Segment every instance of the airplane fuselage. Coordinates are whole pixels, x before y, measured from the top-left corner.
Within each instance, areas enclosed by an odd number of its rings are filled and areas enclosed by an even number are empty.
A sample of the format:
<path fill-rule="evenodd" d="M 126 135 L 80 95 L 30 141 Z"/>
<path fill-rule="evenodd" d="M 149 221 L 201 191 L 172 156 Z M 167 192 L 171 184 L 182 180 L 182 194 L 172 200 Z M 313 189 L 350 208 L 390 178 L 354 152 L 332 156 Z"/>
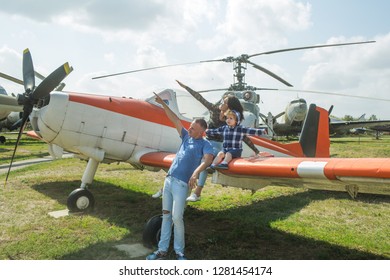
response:
<path fill-rule="evenodd" d="M 147 152 L 160 151 L 175 153 L 181 142 L 176 130 L 170 122 L 162 108 L 147 101 L 129 98 L 84 94 L 69 92 L 51 92 L 49 104 L 39 109 L 35 109 L 30 117 L 31 123 L 35 132 L 47 143 L 57 145 L 65 150 L 79 155 L 86 158 L 93 158 L 100 162 L 122 161 L 132 163 L 139 163 L 139 158 Z M 264 147 L 261 151 L 270 152 L 278 156 L 292 156 L 281 149 L 277 150 Z M 185 127 L 189 127 L 192 120 L 187 118 L 176 112 Z M 245 146 L 242 156 L 250 156 L 253 152 Z"/>
<path fill-rule="evenodd" d="M 180 144 L 180 139 L 176 131 L 166 116 L 162 109 L 144 101 L 128 98 L 103 96 L 61 92 L 55 92 L 51 94 L 50 103 L 46 106 L 33 112 L 31 122 L 36 133 L 49 143 L 57 145 L 70 152 L 94 158 L 99 161 L 123 161 L 127 162 L 138 161 L 135 158 L 138 148 L 147 149 L 151 151 L 155 151 L 163 149 L 169 152 L 175 152 Z M 184 126 L 188 127 L 190 122 L 183 119 Z"/>

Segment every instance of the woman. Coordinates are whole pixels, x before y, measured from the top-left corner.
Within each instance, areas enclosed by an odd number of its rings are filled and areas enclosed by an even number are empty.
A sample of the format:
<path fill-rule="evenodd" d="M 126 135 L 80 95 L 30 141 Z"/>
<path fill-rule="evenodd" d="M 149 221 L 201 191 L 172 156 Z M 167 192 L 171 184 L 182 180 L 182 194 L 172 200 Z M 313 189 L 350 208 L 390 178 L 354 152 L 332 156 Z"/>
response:
<path fill-rule="evenodd" d="M 225 112 L 228 110 L 233 110 L 239 113 L 241 121 L 244 119 L 243 108 L 238 98 L 233 95 L 228 94 L 223 97 L 221 102 L 213 104 L 208 101 L 201 95 L 197 92 L 185 85 L 178 81 L 177 81 L 179 85 L 185 89 L 195 98 L 210 111 L 210 120 L 208 126 L 211 129 L 217 128 L 226 124 L 225 121 L 226 121 Z M 190 202 L 195 202 L 200 200 L 201 193 L 203 189 L 205 182 L 207 178 L 208 171 L 204 169 L 204 171 L 200 173 L 197 186 L 194 192 L 186 200 Z M 214 158 L 222 148 L 222 142 L 223 140 L 221 135 L 215 135 L 208 138 L 213 147 Z M 259 154 L 259 151 L 249 138 L 245 136 L 243 140 L 256 154 Z"/>

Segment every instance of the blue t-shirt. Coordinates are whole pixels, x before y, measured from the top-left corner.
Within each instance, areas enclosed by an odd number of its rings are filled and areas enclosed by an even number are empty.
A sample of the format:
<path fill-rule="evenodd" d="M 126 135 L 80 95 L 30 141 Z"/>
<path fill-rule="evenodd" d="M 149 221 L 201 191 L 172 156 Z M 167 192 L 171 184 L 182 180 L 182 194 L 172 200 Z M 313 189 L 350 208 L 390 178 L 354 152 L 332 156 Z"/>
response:
<path fill-rule="evenodd" d="M 213 155 L 213 150 L 211 145 L 209 141 L 203 138 L 195 139 L 189 136 L 187 130 L 183 128 L 181 133 L 182 143 L 168 172 L 168 175 L 172 176 L 188 184 L 188 182 L 195 169 L 200 165 L 202 159 L 204 154 L 209 154 Z"/>

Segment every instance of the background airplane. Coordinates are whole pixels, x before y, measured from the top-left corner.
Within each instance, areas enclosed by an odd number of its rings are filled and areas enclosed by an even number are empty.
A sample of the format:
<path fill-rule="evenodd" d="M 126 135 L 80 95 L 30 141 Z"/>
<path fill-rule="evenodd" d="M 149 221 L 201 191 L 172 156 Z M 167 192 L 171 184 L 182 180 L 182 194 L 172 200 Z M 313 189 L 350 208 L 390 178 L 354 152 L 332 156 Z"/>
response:
<path fill-rule="evenodd" d="M 260 116 L 264 124 L 259 126 L 268 128 L 270 136 L 296 136 L 301 132 L 302 126 L 308 110 L 306 100 L 302 98 L 297 98 L 288 103 L 284 111 L 274 116 L 270 113 L 266 116 L 260 112 Z M 356 120 L 347 121 L 330 117 L 329 129 L 331 135 L 341 135 L 349 133 L 353 128 L 364 128 L 373 129 L 376 127 L 390 125 L 390 120 L 364 120 L 363 116 Z M 278 122 L 278 118 L 283 117 L 282 122 Z M 333 107 L 331 107 L 329 115 Z M 348 97 L 354 97 L 353 95 Z M 372 98 L 368 97 L 366 98 L 370 99 Z"/>
<path fill-rule="evenodd" d="M 11 130 L 15 129 L 14 124 L 16 124 L 21 118 L 23 107 L 17 104 L 15 97 L 11 96 L 8 95 L 5 89 L 1 86 L 0 87 L 0 104 L 2 105 L 0 109 L 0 131 L 1 131 L 5 128 L 9 130 Z M 0 135 L 0 143 L 5 143 L 6 139 L 3 135 Z"/>

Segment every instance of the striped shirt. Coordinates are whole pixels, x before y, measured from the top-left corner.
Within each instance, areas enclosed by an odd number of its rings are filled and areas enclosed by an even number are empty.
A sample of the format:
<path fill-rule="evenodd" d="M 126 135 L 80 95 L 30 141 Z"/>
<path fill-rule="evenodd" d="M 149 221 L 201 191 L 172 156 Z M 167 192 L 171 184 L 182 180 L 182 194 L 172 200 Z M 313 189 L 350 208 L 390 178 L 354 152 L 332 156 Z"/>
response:
<path fill-rule="evenodd" d="M 223 147 L 225 151 L 233 149 L 242 149 L 242 143 L 244 136 L 249 135 L 257 135 L 257 136 L 265 134 L 265 129 L 260 129 L 244 127 L 240 125 L 238 125 L 233 128 L 227 125 L 225 125 L 215 129 L 210 129 L 206 130 L 206 135 L 209 136 L 222 135 L 224 140 L 223 143 Z"/>

